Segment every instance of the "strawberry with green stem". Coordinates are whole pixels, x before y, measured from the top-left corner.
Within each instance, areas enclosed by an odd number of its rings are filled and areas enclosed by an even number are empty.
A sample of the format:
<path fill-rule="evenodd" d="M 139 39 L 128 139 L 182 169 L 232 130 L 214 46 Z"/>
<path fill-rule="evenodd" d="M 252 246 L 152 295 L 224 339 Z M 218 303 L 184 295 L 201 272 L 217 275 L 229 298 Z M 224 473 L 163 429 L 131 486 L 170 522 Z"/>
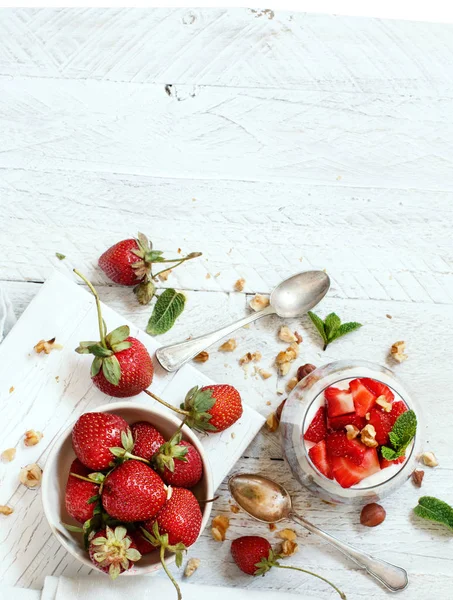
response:
<path fill-rule="evenodd" d="M 186 261 L 201 256 L 201 252 L 192 252 L 186 256 L 173 259 L 164 259 L 162 251 L 154 250 L 152 243 L 144 234 L 138 233 L 137 238 L 123 240 L 114 245 L 102 254 L 98 262 L 100 267 L 111 280 L 121 285 L 134 286 L 134 292 L 140 304 L 148 304 L 151 300 L 155 293 L 155 287 L 153 281 L 156 277 L 171 268 L 168 266 L 153 274 L 153 264 L 169 264 L 173 270 Z"/>
<path fill-rule="evenodd" d="M 112 580 L 116 579 L 122 572 L 126 571 L 132 567 L 133 562 L 137 562 L 142 556 L 138 550 L 134 541 L 127 533 L 127 529 L 123 526 L 117 526 L 113 529 L 108 526 L 90 537 L 89 546 L 89 556 L 94 565 L 99 569 L 109 574 Z"/>

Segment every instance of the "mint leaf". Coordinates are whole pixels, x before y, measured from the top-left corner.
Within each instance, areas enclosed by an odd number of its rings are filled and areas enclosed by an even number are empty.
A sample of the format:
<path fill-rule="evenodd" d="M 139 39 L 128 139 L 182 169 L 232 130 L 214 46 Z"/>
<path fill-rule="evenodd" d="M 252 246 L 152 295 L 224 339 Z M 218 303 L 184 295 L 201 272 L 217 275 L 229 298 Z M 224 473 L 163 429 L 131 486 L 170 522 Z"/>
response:
<path fill-rule="evenodd" d="M 334 339 L 334 336 L 341 324 L 340 318 L 334 313 L 330 313 L 325 319 L 324 321 L 326 334 L 329 341 Z"/>
<path fill-rule="evenodd" d="M 325 329 L 324 323 L 322 319 L 314 313 L 310 311 L 308 311 L 307 315 L 308 315 L 314 325 L 320 334 L 323 340 L 327 345 L 328 342 L 327 335 Z"/>
<path fill-rule="evenodd" d="M 453 531 L 453 508 L 445 502 L 434 497 L 428 496 L 424 496 L 419 498 L 417 506 L 413 509 L 415 514 L 421 518 L 439 523 L 444 525 Z"/>
<path fill-rule="evenodd" d="M 381 455 L 387 460 L 391 461 L 405 455 L 405 452 L 408 446 L 416 434 L 417 424 L 417 420 L 414 411 L 410 410 L 403 413 L 397 418 L 389 435 L 389 439 L 390 443 L 393 448 L 386 446 L 381 446 Z"/>
<path fill-rule="evenodd" d="M 349 323 L 344 323 L 340 325 L 340 326 L 336 331 L 331 341 L 338 339 L 338 338 L 343 336 L 362 327 L 362 324 L 357 322 L 347 322 Z"/>
<path fill-rule="evenodd" d="M 400 457 L 399 456 L 398 452 L 393 449 L 386 446 L 382 446 L 381 449 L 381 453 L 384 459 L 391 461 L 395 460 Z"/>
<path fill-rule="evenodd" d="M 177 319 L 184 310 L 185 300 L 185 296 L 181 293 L 169 288 L 161 294 L 156 303 L 146 329 L 147 333 L 154 335 L 162 334 L 171 329 Z"/>

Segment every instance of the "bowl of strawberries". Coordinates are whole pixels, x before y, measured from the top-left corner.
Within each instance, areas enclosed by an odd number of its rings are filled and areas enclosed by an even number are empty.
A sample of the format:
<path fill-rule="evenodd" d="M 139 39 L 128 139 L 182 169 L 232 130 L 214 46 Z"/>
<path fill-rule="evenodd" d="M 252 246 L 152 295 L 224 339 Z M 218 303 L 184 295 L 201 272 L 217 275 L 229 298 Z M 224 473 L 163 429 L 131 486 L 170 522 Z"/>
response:
<path fill-rule="evenodd" d="M 95 567 L 115 578 L 119 575 L 135 575 L 155 571 L 174 561 L 180 564 L 184 550 L 195 542 L 208 521 L 214 492 L 210 466 L 202 446 L 196 435 L 174 415 L 148 408 L 141 404 L 128 401 L 103 405 L 94 412 L 85 413 L 56 440 L 48 457 L 42 483 L 42 501 L 45 514 L 53 533 L 69 553 L 86 566 Z"/>
<path fill-rule="evenodd" d="M 376 501 L 400 487 L 411 475 L 421 442 L 420 427 L 421 412 L 419 406 L 399 379 L 386 367 L 363 361 L 357 360 L 330 363 L 313 371 L 301 380 L 291 393 L 285 404 L 281 417 L 282 439 L 284 454 L 297 480 L 326 501 L 337 503 L 367 503 Z"/>

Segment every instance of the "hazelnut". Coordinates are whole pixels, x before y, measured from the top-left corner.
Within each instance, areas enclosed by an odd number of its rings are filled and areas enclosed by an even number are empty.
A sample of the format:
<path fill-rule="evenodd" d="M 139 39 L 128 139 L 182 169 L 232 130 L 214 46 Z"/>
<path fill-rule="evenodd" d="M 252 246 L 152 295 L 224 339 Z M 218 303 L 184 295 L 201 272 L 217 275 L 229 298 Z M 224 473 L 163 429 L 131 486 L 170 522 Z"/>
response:
<path fill-rule="evenodd" d="M 308 363 L 299 367 L 297 371 L 297 377 L 299 381 L 301 380 L 316 369 L 317 368 L 313 365 Z"/>
<path fill-rule="evenodd" d="M 6 516 L 8 516 L 12 514 L 14 512 L 12 508 L 6 505 L 0 505 L 0 514 L 2 514 Z"/>
<path fill-rule="evenodd" d="M 437 467 L 439 463 L 436 458 L 433 452 L 424 452 L 421 456 L 420 458 L 423 463 L 427 466 L 432 467 Z"/>
<path fill-rule="evenodd" d="M 53 339 L 47 340 L 49 341 L 41 340 L 34 346 L 34 350 L 38 353 L 44 352 L 45 354 L 49 354 L 53 349 L 57 349 L 59 350 L 63 348 L 62 344 L 55 343 L 55 338 L 51 338 Z"/>
<path fill-rule="evenodd" d="M 5 462 L 10 462 L 15 459 L 16 453 L 16 449 L 14 448 L 10 448 L 5 450 L 1 453 L 1 459 Z"/>
<path fill-rule="evenodd" d="M 412 474 L 412 480 L 415 486 L 420 487 L 421 487 L 425 472 L 422 470 L 414 470 Z"/>
<path fill-rule="evenodd" d="M 251 300 L 249 304 L 249 305 L 253 310 L 257 312 L 262 310 L 268 306 L 269 304 L 269 298 L 265 296 L 258 294 L 256 294 Z"/>
<path fill-rule="evenodd" d="M 359 435 L 360 431 L 355 425 L 349 424 L 345 426 L 347 439 L 351 440 L 356 438 Z"/>
<path fill-rule="evenodd" d="M 244 288 L 245 284 L 245 279 L 241 278 L 237 280 L 234 285 L 234 289 L 239 292 L 242 292 Z"/>
<path fill-rule="evenodd" d="M 279 339 L 284 342 L 288 343 L 297 342 L 298 339 L 294 333 L 290 331 L 289 327 L 285 325 L 282 325 L 279 330 L 278 335 Z"/>
<path fill-rule="evenodd" d="M 388 402 L 385 396 L 381 395 L 376 399 L 375 403 L 380 406 L 383 410 L 385 412 L 390 412 L 392 409 L 392 403 Z"/>
<path fill-rule="evenodd" d="M 373 425 L 368 424 L 360 431 L 360 438 L 363 444 L 369 447 L 377 447 L 378 443 L 375 438 L 376 436 L 376 431 Z"/>
<path fill-rule="evenodd" d="M 39 443 L 43 436 L 41 432 L 33 430 L 29 430 L 25 432 L 24 441 L 25 446 L 29 446 L 28 447 L 36 445 Z"/>
<path fill-rule="evenodd" d="M 194 361 L 197 362 L 202 363 L 206 362 L 209 358 L 209 353 L 206 351 L 202 351 L 193 358 Z"/>
<path fill-rule="evenodd" d="M 386 512 L 384 508 L 380 505 L 376 503 L 370 503 L 363 507 L 360 517 L 360 523 L 365 526 L 370 527 L 374 527 L 379 525 L 385 520 L 386 516 Z"/>
<path fill-rule="evenodd" d="M 237 346 L 237 343 L 235 339 L 231 338 L 225 342 L 219 347 L 219 351 L 226 352 L 231 352 L 235 350 Z"/>
<path fill-rule="evenodd" d="M 190 558 L 187 563 L 184 573 L 184 576 L 188 578 L 192 576 L 198 568 L 201 563 L 201 560 L 197 558 Z"/>
<path fill-rule="evenodd" d="M 28 488 L 33 489 L 39 487 L 41 482 L 42 476 L 42 471 L 40 467 L 35 463 L 22 468 L 19 475 L 20 482 Z"/>
<path fill-rule="evenodd" d="M 286 387 L 286 391 L 288 392 L 292 391 L 295 387 L 297 385 L 298 381 L 297 377 L 293 377 L 287 382 Z"/>
<path fill-rule="evenodd" d="M 301 335 L 296 331 L 295 330 L 294 334 L 296 338 L 296 342 L 299 344 L 303 342 L 303 339 Z"/>

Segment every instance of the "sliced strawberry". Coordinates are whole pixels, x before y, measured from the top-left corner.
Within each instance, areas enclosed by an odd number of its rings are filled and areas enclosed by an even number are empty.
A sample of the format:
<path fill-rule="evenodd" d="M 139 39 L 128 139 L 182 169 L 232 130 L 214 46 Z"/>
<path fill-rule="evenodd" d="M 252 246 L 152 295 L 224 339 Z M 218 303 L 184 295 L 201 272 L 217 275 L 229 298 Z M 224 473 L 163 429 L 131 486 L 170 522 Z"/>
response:
<path fill-rule="evenodd" d="M 380 459 L 380 465 L 381 469 L 382 469 L 386 468 L 395 464 L 399 464 L 403 462 L 405 462 L 404 461 L 406 457 L 402 456 L 392 461 L 390 461 L 381 456 Z"/>
<path fill-rule="evenodd" d="M 326 443 L 327 452 L 329 457 L 334 456 L 346 457 L 359 466 L 363 461 L 366 448 L 362 443 L 355 439 L 348 440 L 345 432 L 339 431 L 335 431 L 327 436 Z"/>
<path fill-rule="evenodd" d="M 330 462 L 334 476 L 338 483 L 344 488 L 348 488 L 358 483 L 365 478 L 379 471 L 380 467 L 378 456 L 375 448 L 366 448 L 362 465 L 359 466 L 346 457 L 340 457 L 334 456 L 330 457 Z"/>
<path fill-rule="evenodd" d="M 369 423 L 375 428 L 376 432 L 376 436 L 375 438 L 379 445 L 384 445 L 388 444 L 389 438 L 389 433 L 393 426 L 392 418 L 391 417 L 391 413 L 387 413 L 377 407 L 373 407 L 370 411 L 370 416 Z"/>
<path fill-rule="evenodd" d="M 304 435 L 304 440 L 311 441 L 317 443 L 324 439 L 327 435 L 326 420 L 326 410 L 324 406 L 321 406 L 316 413 L 312 420 L 310 425 L 306 431 Z"/>
<path fill-rule="evenodd" d="M 322 440 L 319 442 L 308 451 L 310 458 L 317 469 L 325 476 L 330 479 L 333 479 L 331 468 L 327 458 L 326 441 Z"/>
<path fill-rule="evenodd" d="M 377 396 L 372 392 L 364 385 L 360 379 L 355 379 L 350 382 L 350 390 L 352 394 L 355 410 L 358 415 L 363 417 L 369 412 L 371 408 L 374 404 Z"/>
<path fill-rule="evenodd" d="M 364 428 L 367 422 L 365 418 L 359 416 L 355 413 L 351 413 L 344 415 L 340 415 L 336 417 L 328 418 L 327 423 L 328 429 L 335 430 L 339 430 L 344 429 L 348 425 L 354 425 L 360 430 Z"/>
<path fill-rule="evenodd" d="M 368 378 L 363 378 L 359 380 L 377 397 L 384 395 L 387 401 L 391 403 L 394 399 L 394 394 L 389 387 L 381 382 L 374 379 Z"/>
<path fill-rule="evenodd" d="M 329 417 L 333 417 L 344 414 L 354 412 L 354 404 L 352 396 L 348 390 L 344 390 L 332 387 L 328 387 L 324 392 L 327 405 L 327 412 Z"/>
<path fill-rule="evenodd" d="M 408 409 L 404 402 L 402 401 L 398 401 L 393 404 L 391 412 L 387 414 L 389 414 L 392 426 L 392 427 L 399 416 L 408 410 Z"/>

